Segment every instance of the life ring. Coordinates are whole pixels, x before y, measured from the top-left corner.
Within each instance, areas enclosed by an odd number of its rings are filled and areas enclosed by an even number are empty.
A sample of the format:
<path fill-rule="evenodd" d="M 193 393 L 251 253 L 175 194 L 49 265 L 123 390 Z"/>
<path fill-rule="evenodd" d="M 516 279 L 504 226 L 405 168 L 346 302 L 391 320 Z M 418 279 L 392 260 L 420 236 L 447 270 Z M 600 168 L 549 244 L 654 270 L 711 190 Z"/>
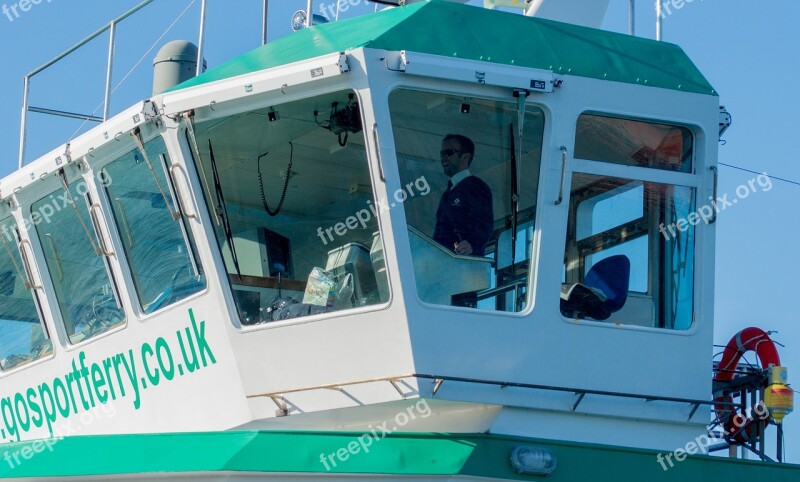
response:
<path fill-rule="evenodd" d="M 742 356 L 749 351 L 755 351 L 763 367 L 780 366 L 780 358 L 774 343 L 766 332 L 756 327 L 748 327 L 738 333 L 730 340 L 726 346 L 714 377 L 714 381 L 729 381 L 734 378 L 734 373 Z M 715 411 L 726 433 L 725 438 L 728 442 L 741 443 L 753 440 L 758 430 L 758 425 L 768 426 L 769 417 L 761 417 L 755 419 L 737 411 L 732 405 L 715 405 Z M 717 396 L 714 401 L 732 403 L 732 396 Z"/>

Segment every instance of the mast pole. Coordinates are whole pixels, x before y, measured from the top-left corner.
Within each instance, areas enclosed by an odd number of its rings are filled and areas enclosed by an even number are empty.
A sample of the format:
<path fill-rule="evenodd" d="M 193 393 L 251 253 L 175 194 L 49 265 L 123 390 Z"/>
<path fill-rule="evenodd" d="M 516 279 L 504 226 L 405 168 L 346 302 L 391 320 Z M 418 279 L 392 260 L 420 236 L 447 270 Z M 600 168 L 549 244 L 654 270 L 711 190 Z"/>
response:
<path fill-rule="evenodd" d="M 635 0 L 629 0 L 629 35 L 635 36 Z"/>
<path fill-rule="evenodd" d="M 106 82 L 104 96 L 104 106 L 103 121 L 108 120 L 110 115 L 110 105 L 112 88 L 113 68 L 115 51 L 116 33 L 117 21 L 112 21 L 109 25 L 109 33 L 110 31 L 109 41 L 107 63 Z"/>
<path fill-rule="evenodd" d="M 656 0 L 656 38 L 657 42 L 662 40 L 662 7 L 661 0 Z"/>
<path fill-rule="evenodd" d="M 265 45 L 267 43 L 268 23 L 268 0 L 263 0 L 263 12 L 262 35 L 262 45 Z"/>
<path fill-rule="evenodd" d="M 200 24 L 200 28 L 198 44 L 198 57 L 197 62 L 196 75 L 199 75 L 203 73 L 203 59 L 204 55 L 205 33 L 206 16 L 207 8 L 207 0 L 202 0 L 201 7 Z"/>

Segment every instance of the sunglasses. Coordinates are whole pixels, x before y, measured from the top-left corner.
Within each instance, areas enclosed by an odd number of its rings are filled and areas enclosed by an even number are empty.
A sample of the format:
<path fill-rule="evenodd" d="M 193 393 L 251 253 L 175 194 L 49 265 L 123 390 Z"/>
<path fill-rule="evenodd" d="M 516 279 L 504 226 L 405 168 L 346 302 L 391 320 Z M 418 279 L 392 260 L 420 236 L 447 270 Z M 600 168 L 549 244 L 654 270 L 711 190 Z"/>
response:
<path fill-rule="evenodd" d="M 453 154 L 457 153 L 461 153 L 461 151 L 453 149 L 446 149 L 440 151 L 440 155 L 442 158 L 451 157 Z"/>

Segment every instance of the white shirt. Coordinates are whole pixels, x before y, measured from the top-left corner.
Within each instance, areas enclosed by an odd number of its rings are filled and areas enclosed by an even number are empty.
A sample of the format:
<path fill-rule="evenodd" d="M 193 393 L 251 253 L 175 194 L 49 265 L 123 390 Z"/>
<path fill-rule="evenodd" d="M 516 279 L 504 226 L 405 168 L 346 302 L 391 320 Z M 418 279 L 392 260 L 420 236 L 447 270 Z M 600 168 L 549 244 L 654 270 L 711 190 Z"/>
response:
<path fill-rule="evenodd" d="M 458 172 L 450 178 L 450 180 L 454 188 L 459 182 L 460 182 L 470 176 L 471 176 L 469 169 L 468 169 Z"/>

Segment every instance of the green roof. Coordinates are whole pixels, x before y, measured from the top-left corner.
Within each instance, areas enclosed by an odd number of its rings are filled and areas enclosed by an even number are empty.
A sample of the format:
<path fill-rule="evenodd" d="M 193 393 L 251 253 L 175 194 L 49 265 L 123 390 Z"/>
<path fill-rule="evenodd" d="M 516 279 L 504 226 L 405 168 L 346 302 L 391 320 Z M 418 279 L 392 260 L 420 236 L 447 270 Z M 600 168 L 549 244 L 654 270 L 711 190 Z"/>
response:
<path fill-rule="evenodd" d="M 178 86 L 174 90 L 200 85 L 320 56 L 360 48 L 384 49 L 390 51 L 404 50 L 444 56 L 548 70 L 556 73 L 712 95 L 717 93 L 680 47 L 673 44 L 505 12 L 435 0 L 391 9 L 346 20 L 319 25 L 293 33 L 236 58 Z"/>

